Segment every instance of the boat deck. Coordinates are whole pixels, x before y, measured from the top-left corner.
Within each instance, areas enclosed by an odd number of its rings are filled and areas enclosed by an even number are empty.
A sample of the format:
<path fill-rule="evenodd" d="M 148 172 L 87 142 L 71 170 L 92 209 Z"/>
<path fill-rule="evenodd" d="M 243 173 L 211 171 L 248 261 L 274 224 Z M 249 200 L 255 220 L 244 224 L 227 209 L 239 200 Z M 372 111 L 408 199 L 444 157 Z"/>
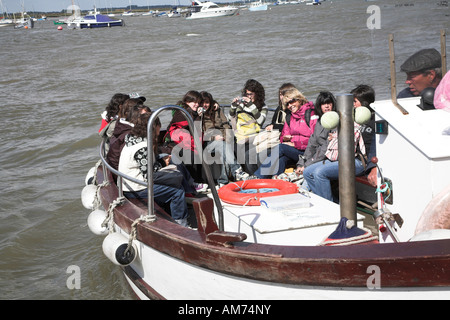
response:
<path fill-rule="evenodd" d="M 268 208 L 264 206 L 241 206 L 229 204 L 222 202 L 224 214 L 225 231 L 245 233 L 249 242 L 282 245 L 317 245 L 335 230 L 341 219 L 339 205 L 312 194 L 307 195 L 295 194 L 299 198 L 297 201 L 306 201 L 308 205 L 305 207 L 288 208 L 289 202 L 285 207 L 270 205 L 270 203 Z M 362 227 L 365 216 L 357 214 L 358 226 Z M 271 198 L 265 198 L 268 203 Z"/>

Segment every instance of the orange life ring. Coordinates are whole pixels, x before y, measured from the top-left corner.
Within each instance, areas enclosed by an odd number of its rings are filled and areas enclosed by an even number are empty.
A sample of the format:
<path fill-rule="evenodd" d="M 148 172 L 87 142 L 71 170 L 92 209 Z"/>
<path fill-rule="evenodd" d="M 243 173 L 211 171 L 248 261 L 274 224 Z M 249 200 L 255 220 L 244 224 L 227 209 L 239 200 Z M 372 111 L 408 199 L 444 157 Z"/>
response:
<path fill-rule="evenodd" d="M 259 206 L 261 198 L 297 193 L 299 190 L 297 185 L 291 182 L 282 180 L 266 179 L 256 179 L 254 180 L 247 180 L 229 183 L 218 190 L 218 194 L 221 200 L 227 203 L 238 205 L 255 206 Z M 247 190 L 249 189 L 256 189 L 256 193 L 242 193 L 241 190 Z M 276 189 L 276 191 L 259 193 L 260 189 Z"/>

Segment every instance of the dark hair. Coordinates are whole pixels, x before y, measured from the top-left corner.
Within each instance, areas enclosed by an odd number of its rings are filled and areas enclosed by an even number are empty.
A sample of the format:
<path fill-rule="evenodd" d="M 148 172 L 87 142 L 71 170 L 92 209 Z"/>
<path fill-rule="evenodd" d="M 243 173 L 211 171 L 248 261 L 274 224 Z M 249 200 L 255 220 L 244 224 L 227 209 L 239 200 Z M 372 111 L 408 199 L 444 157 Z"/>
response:
<path fill-rule="evenodd" d="M 361 105 L 367 107 L 372 111 L 372 110 L 369 105 L 375 101 L 375 92 L 373 88 L 367 85 L 359 85 L 349 93 L 353 94 L 354 98 L 356 98 L 360 101 Z"/>
<path fill-rule="evenodd" d="M 106 111 L 106 119 L 111 119 L 118 115 L 120 108 L 121 105 L 128 99 L 129 99 L 129 95 L 124 94 L 120 93 L 117 93 L 113 95 L 113 96 L 105 109 Z"/>
<path fill-rule="evenodd" d="M 146 138 L 147 136 L 147 130 L 148 122 L 152 114 L 151 110 L 150 112 L 148 112 L 140 113 L 138 117 L 137 117 L 133 127 L 130 132 L 131 134 L 139 137 Z M 158 117 L 156 119 L 152 128 L 154 131 L 157 126 L 161 127 L 161 123 Z M 151 132 L 154 134 L 155 132 L 156 131 Z"/>
<path fill-rule="evenodd" d="M 265 104 L 265 92 L 264 88 L 261 83 L 260 84 L 257 80 L 251 79 L 249 79 L 245 84 L 242 93 L 243 97 L 245 95 L 247 90 L 255 93 L 255 96 L 254 103 L 259 110 L 263 109 L 262 108 Z"/>
<path fill-rule="evenodd" d="M 125 119 L 131 123 L 135 124 L 142 113 L 147 112 L 147 113 L 151 113 L 151 112 L 150 108 L 146 106 L 141 104 L 138 104 L 134 106 L 129 110 L 129 119 Z"/>
<path fill-rule="evenodd" d="M 192 102 L 197 102 L 201 103 L 202 101 L 202 97 L 199 92 L 194 90 L 190 90 L 183 96 L 182 100 L 178 102 L 178 105 L 180 105 L 186 108 L 187 107 L 187 103 Z"/>
<path fill-rule="evenodd" d="M 202 102 L 205 102 L 205 100 L 208 100 L 210 104 L 210 108 L 203 113 L 214 123 L 215 121 L 215 113 L 214 106 L 216 103 L 216 102 L 213 98 L 213 97 L 210 93 L 205 91 L 201 91 L 200 94 L 202 98 Z"/>
<path fill-rule="evenodd" d="M 141 105 L 142 107 L 143 103 L 142 100 L 133 98 L 131 99 L 127 99 L 123 104 L 121 108 L 120 107 L 119 116 L 120 118 L 124 118 L 128 121 L 130 121 L 130 112 L 133 107 L 137 105 Z"/>
<path fill-rule="evenodd" d="M 336 109 L 336 100 L 334 96 L 331 92 L 327 91 L 321 91 L 316 99 L 314 106 L 315 106 L 315 112 L 320 118 L 323 114 L 323 112 L 321 107 L 323 104 L 327 104 L 331 103 L 332 105 L 332 110 L 335 111 Z"/>

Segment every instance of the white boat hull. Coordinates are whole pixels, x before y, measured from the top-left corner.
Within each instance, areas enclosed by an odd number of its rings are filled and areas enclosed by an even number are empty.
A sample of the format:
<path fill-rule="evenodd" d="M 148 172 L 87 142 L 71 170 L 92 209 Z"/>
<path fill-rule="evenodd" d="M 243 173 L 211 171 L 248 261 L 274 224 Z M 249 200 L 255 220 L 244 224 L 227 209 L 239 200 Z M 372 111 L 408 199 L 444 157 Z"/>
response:
<path fill-rule="evenodd" d="M 137 243 L 138 256 L 132 267 L 145 284 L 165 299 L 172 300 L 182 300 L 188 298 L 194 300 L 262 300 L 339 299 L 443 299 L 450 297 L 450 287 L 435 288 L 389 288 L 383 289 L 381 280 L 381 288 L 369 288 L 372 272 L 368 271 L 367 275 L 369 287 L 363 288 L 335 287 L 328 287 L 291 285 L 279 283 L 272 283 L 237 277 L 219 273 L 190 264 L 157 251 L 141 243 Z M 150 299 L 143 291 L 142 292 L 125 271 L 126 278 L 133 290 L 140 299 Z"/>
<path fill-rule="evenodd" d="M 185 19 L 194 19 L 207 18 L 222 17 L 227 16 L 231 16 L 235 15 L 238 11 L 240 9 L 236 8 L 231 8 L 233 9 L 222 10 L 224 11 L 210 12 L 201 12 L 191 13 L 193 14 Z"/>

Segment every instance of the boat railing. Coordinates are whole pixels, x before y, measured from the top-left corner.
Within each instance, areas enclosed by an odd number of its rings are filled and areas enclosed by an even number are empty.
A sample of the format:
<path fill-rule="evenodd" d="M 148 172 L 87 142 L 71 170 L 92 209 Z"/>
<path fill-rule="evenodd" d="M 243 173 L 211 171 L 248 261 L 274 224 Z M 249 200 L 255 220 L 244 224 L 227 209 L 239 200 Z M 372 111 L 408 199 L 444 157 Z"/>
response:
<path fill-rule="evenodd" d="M 155 218 L 154 209 L 153 173 L 154 159 L 152 155 L 153 145 L 153 141 L 152 137 L 153 133 L 153 128 L 160 113 L 167 110 L 179 110 L 188 122 L 189 130 L 192 134 L 194 141 L 194 146 L 196 150 L 201 150 L 201 144 L 198 136 L 194 134 L 194 123 L 192 118 L 186 110 L 179 106 L 175 105 L 165 105 L 153 111 L 147 125 L 147 152 L 148 156 L 147 171 L 147 182 L 129 176 L 113 168 L 106 160 L 105 147 L 105 141 L 102 142 L 100 148 L 100 156 L 103 167 L 110 171 L 117 176 L 117 184 L 119 193 L 119 197 L 123 197 L 122 181 L 125 179 L 144 186 L 147 186 L 148 198 L 148 218 L 151 220 Z M 206 176 L 207 182 L 211 191 L 212 196 L 217 208 L 219 221 L 219 230 L 224 231 L 223 214 L 222 207 L 220 201 L 214 182 L 210 167 L 205 162 L 204 156 L 202 158 L 202 167 Z M 104 179 L 108 179 L 106 174 Z"/>

